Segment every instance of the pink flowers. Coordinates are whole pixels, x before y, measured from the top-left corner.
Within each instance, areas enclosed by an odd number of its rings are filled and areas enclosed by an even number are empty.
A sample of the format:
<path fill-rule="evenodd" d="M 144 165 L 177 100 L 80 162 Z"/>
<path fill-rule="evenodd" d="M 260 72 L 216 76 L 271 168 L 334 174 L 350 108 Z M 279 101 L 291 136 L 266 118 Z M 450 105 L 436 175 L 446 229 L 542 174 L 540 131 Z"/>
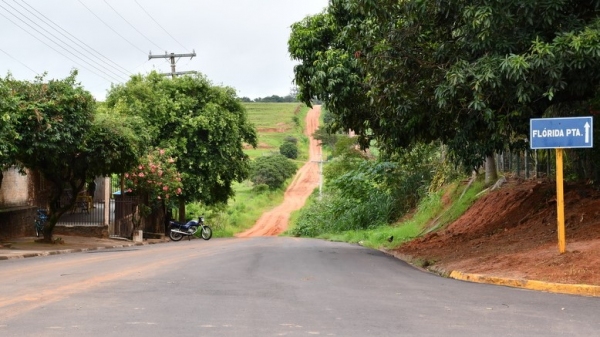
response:
<path fill-rule="evenodd" d="M 175 166 L 175 159 L 168 155 L 166 150 L 162 149 L 155 149 L 142 159 L 135 169 L 130 172 L 124 174 L 129 192 L 147 193 L 151 200 L 162 200 L 169 199 L 169 191 L 175 191 L 176 196 L 183 193 L 181 177 Z"/>

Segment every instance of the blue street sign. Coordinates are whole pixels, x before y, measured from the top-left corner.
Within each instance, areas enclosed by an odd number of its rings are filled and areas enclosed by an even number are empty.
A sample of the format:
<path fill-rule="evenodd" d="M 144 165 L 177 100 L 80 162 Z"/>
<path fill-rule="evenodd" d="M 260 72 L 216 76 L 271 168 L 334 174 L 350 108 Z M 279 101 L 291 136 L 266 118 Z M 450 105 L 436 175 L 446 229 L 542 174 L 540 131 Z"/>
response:
<path fill-rule="evenodd" d="M 593 148 L 593 117 L 573 117 L 571 118 L 552 118 L 530 119 L 530 149 L 572 148 Z"/>

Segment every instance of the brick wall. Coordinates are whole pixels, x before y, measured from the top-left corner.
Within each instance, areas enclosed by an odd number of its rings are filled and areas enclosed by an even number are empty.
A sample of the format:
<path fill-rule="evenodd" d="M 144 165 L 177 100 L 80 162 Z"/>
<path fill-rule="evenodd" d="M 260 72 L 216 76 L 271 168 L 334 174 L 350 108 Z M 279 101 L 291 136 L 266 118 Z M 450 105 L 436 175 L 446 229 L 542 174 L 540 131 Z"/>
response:
<path fill-rule="evenodd" d="M 22 175 L 15 169 L 10 169 L 3 172 L 3 177 L 2 184 L 0 188 L 0 239 L 5 239 L 15 237 L 30 236 L 35 235 L 34 225 L 35 213 L 36 207 L 34 205 L 34 180 L 31 175 Z"/>
<path fill-rule="evenodd" d="M 36 207 L 14 207 L 16 208 L 0 209 L 0 240 L 4 240 L 10 238 L 28 236 L 35 236 L 34 223 Z"/>
<path fill-rule="evenodd" d="M 62 235 L 76 236 L 87 237 L 108 238 L 108 226 L 55 226 L 53 232 L 54 237 Z"/>

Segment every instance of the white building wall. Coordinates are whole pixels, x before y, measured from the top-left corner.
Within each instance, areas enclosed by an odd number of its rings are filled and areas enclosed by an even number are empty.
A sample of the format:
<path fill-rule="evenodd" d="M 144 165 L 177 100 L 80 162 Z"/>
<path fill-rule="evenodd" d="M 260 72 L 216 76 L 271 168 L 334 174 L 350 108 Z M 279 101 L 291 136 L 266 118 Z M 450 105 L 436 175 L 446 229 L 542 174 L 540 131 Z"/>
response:
<path fill-rule="evenodd" d="M 28 204 L 29 195 L 28 194 L 29 190 L 28 185 L 28 178 L 26 175 L 22 175 L 15 169 L 9 169 L 3 173 L 3 177 L 2 184 L 0 188 L 0 207 L 10 207 L 23 206 Z"/>

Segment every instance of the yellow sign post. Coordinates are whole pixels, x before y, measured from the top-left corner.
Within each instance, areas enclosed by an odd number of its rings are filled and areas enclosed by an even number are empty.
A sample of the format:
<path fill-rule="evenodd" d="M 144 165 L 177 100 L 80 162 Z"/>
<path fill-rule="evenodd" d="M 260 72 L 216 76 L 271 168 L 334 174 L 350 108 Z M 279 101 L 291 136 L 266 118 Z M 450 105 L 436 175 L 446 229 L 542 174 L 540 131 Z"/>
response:
<path fill-rule="evenodd" d="M 558 236 L 558 243 L 559 251 L 561 254 L 565 252 L 566 248 L 565 235 L 564 208 L 564 200 L 563 177 L 563 148 L 556 148 L 556 174 L 557 206 L 557 222 L 558 226 L 557 230 Z"/>
<path fill-rule="evenodd" d="M 568 117 L 566 118 L 539 118 L 530 120 L 530 143 L 531 149 L 556 149 L 556 165 L 557 215 L 558 229 L 557 228 L 559 252 L 562 254 L 566 251 L 565 234 L 564 200 L 563 177 L 563 149 L 568 148 L 593 148 L 593 117 Z"/>

